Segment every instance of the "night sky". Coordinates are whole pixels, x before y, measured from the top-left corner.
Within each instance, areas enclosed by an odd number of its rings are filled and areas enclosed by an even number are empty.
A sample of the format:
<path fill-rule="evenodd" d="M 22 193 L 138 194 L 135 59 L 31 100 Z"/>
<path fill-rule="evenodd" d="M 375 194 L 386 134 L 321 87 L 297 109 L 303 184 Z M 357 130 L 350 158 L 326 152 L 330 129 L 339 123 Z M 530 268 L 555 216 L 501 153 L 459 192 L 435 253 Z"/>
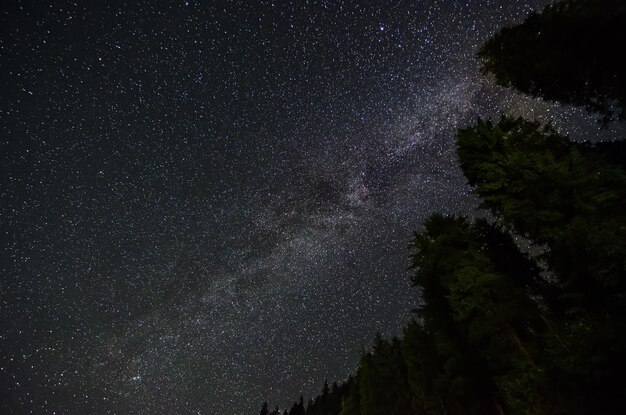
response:
<path fill-rule="evenodd" d="M 318 393 L 325 379 L 338 382 L 354 371 L 363 346 L 367 348 L 377 330 L 387 336 L 398 334 L 419 302 L 419 292 L 410 286 L 407 247 L 412 233 L 433 212 L 474 214 L 478 205 L 455 162 L 454 131 L 481 116 L 497 116 L 502 111 L 539 118 L 576 137 L 596 133 L 598 125 L 581 110 L 547 105 L 498 88 L 479 73 L 475 53 L 482 42 L 503 25 L 514 24 L 548 1 L 436 0 L 387 2 L 281 1 L 196 2 L 190 1 L 5 2 L 0 19 L 1 286 L 0 381 L 3 413 L 70 414 L 256 414 L 264 400 L 284 407 L 303 395 L 307 398 Z"/>

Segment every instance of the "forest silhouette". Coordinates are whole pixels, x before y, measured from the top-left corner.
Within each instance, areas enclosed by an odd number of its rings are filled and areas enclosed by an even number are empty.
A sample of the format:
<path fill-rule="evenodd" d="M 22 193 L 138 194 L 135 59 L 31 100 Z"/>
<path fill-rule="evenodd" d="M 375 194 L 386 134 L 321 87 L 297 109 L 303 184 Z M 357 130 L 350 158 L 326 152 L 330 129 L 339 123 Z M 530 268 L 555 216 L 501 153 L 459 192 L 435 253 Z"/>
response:
<path fill-rule="evenodd" d="M 626 414 L 626 184 L 626 146 L 623 141 L 598 143 L 571 141 L 553 129 L 533 121 L 503 116 L 499 121 L 481 120 L 457 133 L 457 154 L 462 171 L 492 219 L 474 219 L 458 216 L 432 215 L 411 242 L 412 283 L 419 289 L 422 304 L 400 338 L 384 339 L 377 333 L 371 351 L 362 355 L 356 373 L 341 384 L 324 385 L 321 394 L 305 404 L 302 396 L 288 411 L 270 410 L 265 402 L 260 415 L 547 414 Z M 620 48 L 626 45 L 626 3 L 620 0 L 571 0 L 559 2 L 529 16 L 524 23 L 498 31 L 479 51 L 483 72 L 499 84 L 539 98 L 583 107 L 599 116 L 602 123 L 621 122 L 626 114 L 626 61 Z M 519 249 L 522 240 L 534 247 L 532 255 Z"/>

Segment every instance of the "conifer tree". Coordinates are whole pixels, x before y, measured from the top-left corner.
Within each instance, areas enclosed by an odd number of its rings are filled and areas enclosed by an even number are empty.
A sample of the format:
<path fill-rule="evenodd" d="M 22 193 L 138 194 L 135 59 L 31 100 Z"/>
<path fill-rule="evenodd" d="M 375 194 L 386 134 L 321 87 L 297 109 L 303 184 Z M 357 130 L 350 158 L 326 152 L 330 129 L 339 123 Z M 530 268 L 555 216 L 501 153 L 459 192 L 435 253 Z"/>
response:
<path fill-rule="evenodd" d="M 504 86 L 512 86 L 524 93 L 567 104 L 580 105 L 604 116 L 605 122 L 615 115 L 623 119 L 626 115 L 626 62 L 621 51 L 626 43 L 626 4 L 621 0 L 567 0 L 550 5 L 541 13 L 532 13 L 522 24 L 502 29 L 484 44 L 479 52 L 483 71 L 494 75 L 497 83 Z"/>
<path fill-rule="evenodd" d="M 443 364 L 438 377 L 449 396 L 444 399 L 467 409 L 477 404 L 476 410 L 499 412 L 502 408 L 522 412 L 536 409 L 535 405 L 539 399 L 538 392 L 544 383 L 543 372 L 533 349 L 533 333 L 537 333 L 538 310 L 527 295 L 524 284 L 517 276 L 503 273 L 504 269 L 493 260 L 502 249 L 491 253 L 492 246 L 486 243 L 484 230 L 498 231 L 482 221 L 475 225 L 463 218 L 435 215 L 427 220 L 425 232 L 415 235 L 413 246 L 415 250 L 414 265 L 418 270 L 413 281 L 423 287 L 423 298 L 428 304 L 422 314 L 425 326 L 436 339 L 436 349 Z M 429 305 L 440 302 L 439 314 L 435 320 Z"/>
<path fill-rule="evenodd" d="M 608 161 L 591 144 L 573 143 L 550 128 L 528 121 L 503 117 L 499 123 L 479 120 L 476 125 L 459 131 L 457 141 L 460 164 L 470 184 L 483 201 L 483 205 L 518 233 L 529 238 L 537 244 L 548 246 L 545 257 L 550 267 L 558 274 L 562 284 L 566 285 L 569 297 L 574 302 L 584 299 L 599 306 L 612 305 L 623 308 L 626 280 L 626 171 L 623 166 Z"/>

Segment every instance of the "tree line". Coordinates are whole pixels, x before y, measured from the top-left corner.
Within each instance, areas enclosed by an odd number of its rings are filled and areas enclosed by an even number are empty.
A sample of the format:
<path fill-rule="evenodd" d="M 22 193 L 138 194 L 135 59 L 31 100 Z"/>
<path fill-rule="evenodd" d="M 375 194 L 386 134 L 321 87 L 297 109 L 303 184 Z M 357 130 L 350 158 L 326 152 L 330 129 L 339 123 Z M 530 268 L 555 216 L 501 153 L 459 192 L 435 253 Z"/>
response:
<path fill-rule="evenodd" d="M 400 338 L 385 339 L 376 334 L 371 351 L 361 357 L 356 374 L 341 384 L 325 384 L 320 395 L 305 404 L 302 397 L 288 410 L 270 412 L 266 402 L 260 415 L 557 414 L 626 413 L 626 178 L 626 144 L 622 141 L 600 143 L 574 142 L 551 128 L 533 121 L 503 116 L 499 121 L 481 120 L 457 133 L 457 154 L 463 173 L 493 219 L 472 219 L 461 216 L 432 215 L 411 241 L 412 282 L 420 291 L 423 304 Z M 484 72 L 499 84 L 551 101 L 581 106 L 598 115 L 604 124 L 624 120 L 626 112 L 626 59 L 622 56 L 626 38 L 626 2 L 619 0 L 565 0 L 530 15 L 522 24 L 500 30 L 483 45 L 478 54 Z M 520 240 L 528 241 L 540 254 L 533 255 L 520 251 Z"/>

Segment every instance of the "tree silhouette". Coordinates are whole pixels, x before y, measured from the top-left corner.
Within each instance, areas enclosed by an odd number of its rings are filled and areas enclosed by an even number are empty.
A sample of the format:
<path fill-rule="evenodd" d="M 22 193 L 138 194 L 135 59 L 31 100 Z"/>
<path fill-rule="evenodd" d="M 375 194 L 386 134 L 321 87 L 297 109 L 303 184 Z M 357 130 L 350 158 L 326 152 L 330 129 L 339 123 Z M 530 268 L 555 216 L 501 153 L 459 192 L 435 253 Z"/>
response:
<path fill-rule="evenodd" d="M 580 105 L 603 116 L 605 122 L 615 115 L 623 119 L 626 115 L 626 62 L 621 51 L 626 43 L 626 4 L 621 0 L 567 0 L 546 7 L 542 13 L 532 13 L 523 24 L 502 29 L 484 44 L 479 52 L 484 72 L 493 74 L 499 85 L 512 86 L 522 92 L 538 97 L 567 104 Z"/>
<path fill-rule="evenodd" d="M 483 201 L 483 205 L 517 232 L 549 248 L 544 257 L 552 269 L 558 274 L 562 284 L 566 285 L 571 300 L 584 299 L 602 307 L 612 305 L 621 307 L 626 280 L 626 213 L 624 202 L 626 198 L 626 171 L 623 166 L 607 161 L 603 156 L 607 149 L 600 151 L 587 143 L 573 143 L 550 128 L 528 121 L 503 117 L 498 124 L 481 120 L 474 126 L 459 131 L 457 143 L 460 164 L 470 184 Z"/>

